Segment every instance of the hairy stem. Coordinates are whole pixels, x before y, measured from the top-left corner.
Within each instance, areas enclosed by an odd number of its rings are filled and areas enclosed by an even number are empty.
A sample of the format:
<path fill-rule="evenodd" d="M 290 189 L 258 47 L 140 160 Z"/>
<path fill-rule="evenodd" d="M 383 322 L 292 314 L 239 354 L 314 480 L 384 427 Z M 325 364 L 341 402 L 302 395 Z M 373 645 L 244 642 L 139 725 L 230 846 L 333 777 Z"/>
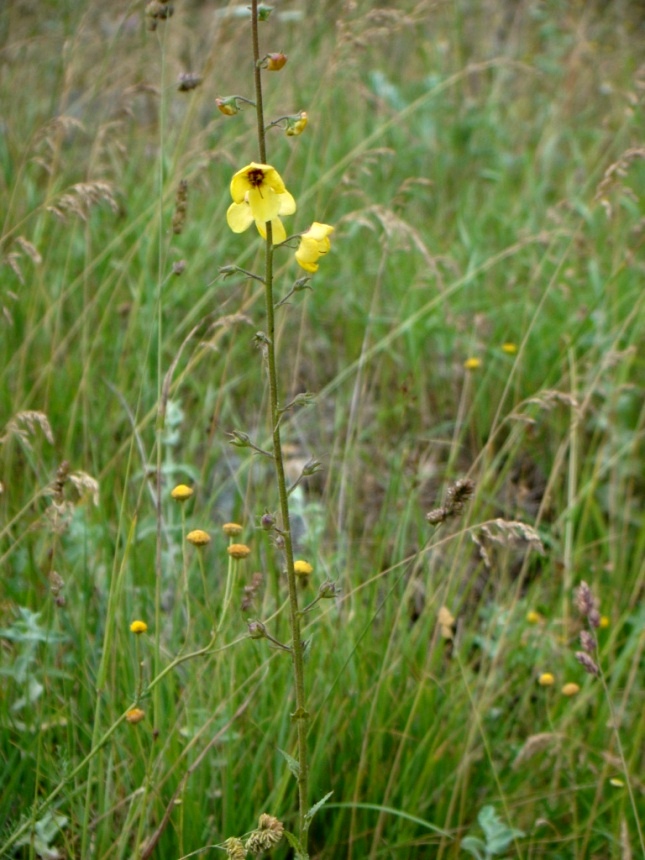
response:
<path fill-rule="evenodd" d="M 287 573 L 289 598 L 289 615 L 292 640 L 291 650 L 295 685 L 296 710 L 292 716 L 296 725 L 299 769 L 298 779 L 299 811 L 298 835 L 305 854 L 307 849 L 307 839 L 306 814 L 308 806 L 307 714 L 304 675 L 304 651 L 301 635 L 297 585 L 294 565 L 288 496 L 284 467 L 279 420 L 280 416 L 277 371 L 273 286 L 273 247 L 272 226 L 269 221 L 266 225 L 265 269 L 265 296 L 268 340 L 267 359 L 270 394 L 270 411 L 275 469 L 280 502 L 281 524 Z M 255 87 L 258 137 L 261 163 L 266 163 L 266 146 L 263 110 L 258 30 L 257 0 L 252 0 L 252 25 Z"/>

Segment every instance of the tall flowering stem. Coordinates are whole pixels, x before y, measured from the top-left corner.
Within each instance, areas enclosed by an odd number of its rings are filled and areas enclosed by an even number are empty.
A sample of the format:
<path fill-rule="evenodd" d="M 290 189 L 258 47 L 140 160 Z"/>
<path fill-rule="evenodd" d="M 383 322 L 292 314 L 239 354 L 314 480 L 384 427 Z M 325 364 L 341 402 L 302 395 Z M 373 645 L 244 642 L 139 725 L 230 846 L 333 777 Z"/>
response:
<path fill-rule="evenodd" d="M 267 360 L 270 395 L 270 412 L 275 470 L 278 487 L 288 585 L 290 626 L 292 637 L 291 651 L 295 684 L 295 696 L 296 708 L 292 717 L 296 725 L 299 769 L 298 774 L 299 816 L 298 836 L 305 855 L 307 850 L 308 771 L 307 742 L 308 714 L 306 708 L 306 699 L 304 675 L 304 651 L 301 635 L 301 618 L 298 602 L 297 582 L 295 572 L 288 497 L 281 440 L 278 383 L 276 365 L 275 322 L 273 287 L 273 225 L 270 221 L 266 223 L 265 260 L 265 297 L 268 341 L 267 346 Z M 263 164 L 267 163 L 258 30 L 258 0 L 252 0 L 252 32 L 257 125 L 260 159 Z"/>

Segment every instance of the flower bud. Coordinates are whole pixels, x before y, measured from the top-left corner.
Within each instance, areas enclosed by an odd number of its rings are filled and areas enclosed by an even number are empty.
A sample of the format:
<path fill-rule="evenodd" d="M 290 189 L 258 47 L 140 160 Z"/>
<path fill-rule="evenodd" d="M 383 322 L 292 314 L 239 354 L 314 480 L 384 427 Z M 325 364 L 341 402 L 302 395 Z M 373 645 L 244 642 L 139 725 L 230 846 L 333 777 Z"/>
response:
<path fill-rule="evenodd" d="M 276 521 L 274 516 L 269 512 L 265 511 L 260 520 L 261 527 L 267 531 L 271 530 L 274 526 Z"/>
<path fill-rule="evenodd" d="M 258 639 L 265 638 L 267 634 L 266 629 L 263 623 L 259 621 L 249 621 L 248 624 L 248 630 L 250 638 L 254 639 Z"/>
<path fill-rule="evenodd" d="M 240 109 L 237 103 L 235 96 L 230 96 L 228 97 L 219 97 L 215 99 L 215 103 L 219 111 L 226 116 L 233 116 L 240 112 Z"/>
<path fill-rule="evenodd" d="M 340 590 L 332 580 L 328 580 L 320 585 L 319 590 L 319 597 L 322 599 L 332 599 L 336 597 L 340 594 Z"/>
<path fill-rule="evenodd" d="M 264 66 L 268 71 L 279 71 L 287 64 L 287 57 L 284 53 L 278 52 L 280 53 L 271 53 L 266 56 Z"/>
<path fill-rule="evenodd" d="M 287 117 L 286 134 L 288 136 L 299 136 L 306 128 L 308 121 L 308 116 L 305 111 L 301 111 L 297 114 L 289 117 Z"/>

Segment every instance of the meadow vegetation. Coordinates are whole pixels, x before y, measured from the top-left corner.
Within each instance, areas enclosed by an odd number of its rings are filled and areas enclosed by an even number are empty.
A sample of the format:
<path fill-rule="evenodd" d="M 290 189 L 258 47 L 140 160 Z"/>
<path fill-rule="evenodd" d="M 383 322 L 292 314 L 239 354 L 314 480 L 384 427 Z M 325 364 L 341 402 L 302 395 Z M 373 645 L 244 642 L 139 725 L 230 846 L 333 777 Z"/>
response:
<path fill-rule="evenodd" d="M 295 556 L 314 568 L 298 582 L 301 608 L 332 582 L 332 595 L 304 615 L 310 806 L 330 795 L 311 820 L 307 844 L 311 860 L 486 857 L 621 860 L 645 855 L 645 656 L 645 397 L 645 196 L 645 13 L 638 2 L 413 0 L 381 5 L 360 0 L 278 1 L 260 30 L 263 49 L 288 55 L 284 69 L 263 75 L 266 120 L 306 110 L 309 122 L 301 135 L 268 129 L 269 157 L 299 204 L 286 229 L 304 230 L 313 220 L 333 225 L 332 247 L 307 285 L 276 310 L 279 382 L 284 405 L 305 394 L 281 419 Z M 226 117 L 215 100 L 233 94 L 254 99 L 248 5 L 174 0 L 174 15 L 151 29 L 144 3 L 15 0 L 0 9 L 0 824 L 0 857 L 109 859 L 225 856 L 223 840 L 253 831 L 263 812 L 298 830 L 297 752 L 291 659 L 247 622 L 261 621 L 280 644 L 291 640 L 284 558 L 270 522 L 280 507 L 269 458 L 232 443 L 248 435 L 258 447 L 271 446 L 262 283 L 240 271 L 263 272 L 263 242 L 254 229 L 238 236 L 226 224 L 231 176 L 259 158 L 252 107 Z M 280 302 L 302 275 L 290 250 L 275 248 L 275 298 Z M 226 554 L 231 541 L 251 548 L 244 559 Z M 194 491 L 184 502 L 170 495 L 178 484 Z M 294 856 L 284 839 L 270 856 Z"/>

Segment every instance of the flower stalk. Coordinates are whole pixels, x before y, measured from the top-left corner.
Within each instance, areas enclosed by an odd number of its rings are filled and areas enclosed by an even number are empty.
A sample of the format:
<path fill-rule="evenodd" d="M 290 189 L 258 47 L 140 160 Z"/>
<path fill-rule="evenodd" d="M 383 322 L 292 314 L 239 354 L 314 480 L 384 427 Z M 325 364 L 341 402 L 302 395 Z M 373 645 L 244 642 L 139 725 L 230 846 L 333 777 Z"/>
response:
<path fill-rule="evenodd" d="M 267 339 L 266 350 L 274 464 L 279 497 L 279 506 L 281 522 L 280 531 L 283 538 L 283 549 L 286 565 L 289 601 L 289 618 L 292 642 L 290 651 L 293 665 L 296 709 L 292 716 L 296 725 L 298 757 L 298 798 L 299 804 L 298 835 L 304 854 L 307 849 L 308 770 L 307 743 L 307 728 L 308 718 L 304 674 L 304 649 L 301 637 L 301 616 L 299 610 L 288 497 L 281 438 L 275 331 L 275 309 L 273 291 L 273 221 L 267 221 L 265 225 L 265 268 L 264 277 Z M 266 146 L 258 30 L 258 0 L 252 0 L 251 14 L 257 127 L 260 162 L 266 164 Z"/>

